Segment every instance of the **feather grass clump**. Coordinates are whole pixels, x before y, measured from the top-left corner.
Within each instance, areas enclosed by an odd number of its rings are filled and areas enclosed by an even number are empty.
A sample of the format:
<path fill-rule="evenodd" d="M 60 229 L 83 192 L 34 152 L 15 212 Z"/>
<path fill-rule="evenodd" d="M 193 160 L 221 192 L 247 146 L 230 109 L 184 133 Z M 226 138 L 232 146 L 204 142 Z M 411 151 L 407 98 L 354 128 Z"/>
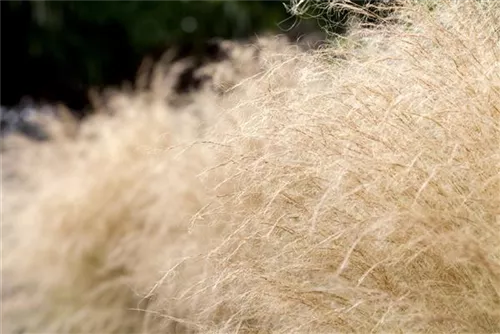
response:
<path fill-rule="evenodd" d="M 500 5 L 486 1 L 412 2 L 400 4 L 382 26 L 353 28 L 345 45 L 307 55 L 294 50 L 261 54 L 264 70 L 218 97 L 201 93 L 195 104 L 206 114 L 204 130 L 199 132 L 199 117 L 167 110 L 159 93 L 116 97 L 114 116 L 98 115 L 86 122 L 73 138 L 53 139 L 50 143 L 18 148 L 16 159 L 33 162 L 28 173 L 5 181 L 4 236 L 4 317 L 12 327 L 23 325 L 27 331 L 64 332 L 276 333 L 387 332 L 460 332 L 491 333 L 500 331 L 500 50 L 498 30 Z"/>

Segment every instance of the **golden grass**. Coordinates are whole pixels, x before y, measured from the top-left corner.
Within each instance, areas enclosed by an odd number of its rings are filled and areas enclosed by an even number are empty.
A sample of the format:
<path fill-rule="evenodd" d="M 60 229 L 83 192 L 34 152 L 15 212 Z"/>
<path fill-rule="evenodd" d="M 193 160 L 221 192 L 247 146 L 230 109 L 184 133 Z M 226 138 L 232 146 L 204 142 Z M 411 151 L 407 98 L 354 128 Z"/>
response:
<path fill-rule="evenodd" d="M 109 107 L 117 113 L 92 115 L 71 137 L 62 133 L 46 144 L 23 143 L 3 153 L 3 292 L 3 330 L 54 333 L 205 333 L 460 332 L 489 333 L 500 332 L 500 88 L 499 3 L 492 1 L 435 1 L 433 11 L 423 2 L 408 2 L 394 13 L 398 21 L 371 30 L 353 29 L 346 44 L 311 54 L 279 49 L 261 54 L 263 72 L 245 80 L 219 98 L 207 91 L 182 110 L 166 108 L 161 81 L 154 91 L 115 96 Z"/>

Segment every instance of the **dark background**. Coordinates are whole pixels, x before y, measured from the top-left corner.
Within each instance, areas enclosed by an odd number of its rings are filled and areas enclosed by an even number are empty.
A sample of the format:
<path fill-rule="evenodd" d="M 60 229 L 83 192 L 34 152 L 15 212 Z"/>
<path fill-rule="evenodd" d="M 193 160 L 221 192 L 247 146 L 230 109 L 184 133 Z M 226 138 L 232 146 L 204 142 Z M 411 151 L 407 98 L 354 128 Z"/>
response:
<path fill-rule="evenodd" d="M 27 96 L 38 102 L 64 102 L 70 109 L 79 110 L 88 105 L 88 88 L 99 88 L 120 85 L 125 81 L 133 82 L 140 64 L 145 56 L 159 57 L 164 51 L 174 46 L 180 50 L 180 56 L 195 55 L 211 51 L 206 42 L 215 37 L 233 39 L 249 37 L 263 31 L 286 32 L 297 21 L 286 9 L 284 4 L 289 5 L 289 1 L 214 1 L 210 0 L 198 1 L 181 0 L 173 1 L 41 1 L 1 1 L 1 95 L 0 105 L 8 107 L 22 104 L 22 98 Z M 328 30 L 342 33 L 347 16 L 345 12 L 331 11 L 322 16 L 329 25 Z M 325 5 L 326 0 L 308 0 Z M 358 4 L 378 0 L 356 0 Z"/>

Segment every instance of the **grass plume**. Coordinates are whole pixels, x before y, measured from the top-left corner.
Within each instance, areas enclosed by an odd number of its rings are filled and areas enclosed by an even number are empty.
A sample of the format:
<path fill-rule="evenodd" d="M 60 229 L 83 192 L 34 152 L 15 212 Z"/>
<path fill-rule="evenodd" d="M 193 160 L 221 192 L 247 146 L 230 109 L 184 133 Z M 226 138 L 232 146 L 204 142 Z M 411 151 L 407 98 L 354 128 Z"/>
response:
<path fill-rule="evenodd" d="M 116 114 L 100 113 L 85 121 L 71 137 L 62 134 L 43 144 L 22 143 L 3 154 L 4 175 L 12 169 L 11 177 L 3 179 L 3 330 L 35 332 L 110 333 L 206 333 L 459 332 L 491 333 L 500 332 L 500 58 L 499 32 L 500 6 L 494 1 L 418 1 L 400 4 L 382 26 L 352 28 L 347 41 L 309 54 L 265 39 L 258 42 L 262 48 L 255 73 L 219 96 L 207 91 L 193 97 L 192 103 L 177 111 L 165 105 L 161 79 L 152 91 L 115 95 L 109 105 Z"/>

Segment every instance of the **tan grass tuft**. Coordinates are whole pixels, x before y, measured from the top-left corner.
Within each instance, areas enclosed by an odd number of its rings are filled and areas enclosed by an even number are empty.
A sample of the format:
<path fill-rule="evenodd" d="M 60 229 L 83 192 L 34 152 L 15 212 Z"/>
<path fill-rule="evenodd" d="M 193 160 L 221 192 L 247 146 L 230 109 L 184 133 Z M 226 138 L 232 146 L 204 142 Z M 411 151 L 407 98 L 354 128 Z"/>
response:
<path fill-rule="evenodd" d="M 115 97 L 116 115 L 100 114 L 88 120 L 72 140 L 60 138 L 38 147 L 26 145 L 16 159 L 23 162 L 18 178 L 4 179 L 3 241 L 4 325 L 10 325 L 8 332 L 24 327 L 28 332 L 145 333 L 210 333 L 455 332 L 500 333 L 500 83 L 499 5 L 492 1 L 415 1 L 395 10 L 395 22 L 369 30 L 356 27 L 343 47 L 305 55 L 294 49 L 261 53 L 263 71 L 237 85 L 220 97 L 206 93 L 184 112 L 168 109 L 157 93 Z M 188 110 L 203 110 L 204 128 L 200 132 L 199 115 Z"/>

